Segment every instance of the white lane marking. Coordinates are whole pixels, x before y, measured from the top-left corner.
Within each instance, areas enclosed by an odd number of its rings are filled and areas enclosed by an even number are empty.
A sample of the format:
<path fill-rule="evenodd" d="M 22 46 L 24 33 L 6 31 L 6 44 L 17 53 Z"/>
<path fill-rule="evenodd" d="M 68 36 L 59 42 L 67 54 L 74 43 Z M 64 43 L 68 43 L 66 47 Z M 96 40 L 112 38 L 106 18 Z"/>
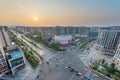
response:
<path fill-rule="evenodd" d="M 69 80 L 72 80 L 75 74 L 73 74 Z"/>
<path fill-rule="evenodd" d="M 97 74 L 94 74 L 94 76 L 99 77 Z"/>
<path fill-rule="evenodd" d="M 58 54 L 55 54 L 49 57 L 47 58 L 50 59 L 57 55 Z"/>

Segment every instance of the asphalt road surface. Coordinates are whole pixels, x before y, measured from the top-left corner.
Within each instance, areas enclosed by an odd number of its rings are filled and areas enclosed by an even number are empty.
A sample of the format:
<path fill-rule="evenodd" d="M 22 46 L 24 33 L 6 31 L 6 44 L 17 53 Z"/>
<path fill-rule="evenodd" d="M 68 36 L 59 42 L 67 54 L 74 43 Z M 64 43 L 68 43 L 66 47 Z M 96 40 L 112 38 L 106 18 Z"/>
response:
<path fill-rule="evenodd" d="M 68 51 L 70 52 L 66 51 L 68 52 L 63 51 L 63 52 L 56 53 L 56 55 L 49 60 L 49 64 L 47 64 L 46 59 L 44 59 L 43 64 L 41 66 L 41 70 L 40 74 L 37 75 L 39 75 L 38 80 L 85 80 L 87 79 L 82 79 L 82 77 L 81 76 L 77 76 L 75 72 L 71 72 L 70 70 L 65 70 L 65 67 L 69 65 L 71 67 L 83 75 L 90 75 L 93 80 L 109 80 L 104 77 L 96 74 L 88 68 L 86 67 L 85 66 L 78 56 L 78 54 L 80 54 L 79 52 L 75 51 Z"/>

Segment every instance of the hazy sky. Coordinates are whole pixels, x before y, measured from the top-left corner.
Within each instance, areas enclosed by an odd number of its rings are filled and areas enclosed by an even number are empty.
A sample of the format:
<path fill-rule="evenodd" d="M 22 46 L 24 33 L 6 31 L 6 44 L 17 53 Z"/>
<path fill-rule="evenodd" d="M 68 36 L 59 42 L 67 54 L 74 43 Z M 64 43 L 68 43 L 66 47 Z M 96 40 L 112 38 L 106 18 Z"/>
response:
<path fill-rule="evenodd" d="M 52 26 L 59 25 L 71 25 L 80 26 L 84 25 L 91 26 L 91 25 L 96 26 L 96 25 L 100 26 L 115 25 L 119 25 L 120 23 L 120 0 L 0 0 L 0 25 L 32 25 L 42 26 L 54 25 Z"/>

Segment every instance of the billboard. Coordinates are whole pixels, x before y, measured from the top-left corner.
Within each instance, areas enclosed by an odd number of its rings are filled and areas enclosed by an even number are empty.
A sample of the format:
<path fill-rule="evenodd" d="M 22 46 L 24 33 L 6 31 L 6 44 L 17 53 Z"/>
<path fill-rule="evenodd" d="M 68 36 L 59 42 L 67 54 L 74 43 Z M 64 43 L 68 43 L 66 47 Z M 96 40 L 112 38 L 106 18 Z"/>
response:
<path fill-rule="evenodd" d="M 61 40 L 60 43 L 61 44 L 63 45 L 68 44 L 68 40 Z"/>

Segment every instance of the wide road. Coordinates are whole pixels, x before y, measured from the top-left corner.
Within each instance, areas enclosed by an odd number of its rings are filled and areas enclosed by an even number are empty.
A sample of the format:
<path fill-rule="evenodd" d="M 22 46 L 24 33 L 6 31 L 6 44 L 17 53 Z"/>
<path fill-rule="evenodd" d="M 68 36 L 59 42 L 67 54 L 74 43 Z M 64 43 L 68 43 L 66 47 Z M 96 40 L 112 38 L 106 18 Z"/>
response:
<path fill-rule="evenodd" d="M 48 80 L 85 80 L 87 79 L 82 79 L 81 76 L 76 76 L 76 73 L 74 72 L 68 71 L 70 70 L 66 70 L 64 69 L 69 63 L 71 67 L 82 74 L 82 75 L 86 75 L 90 73 L 91 76 L 93 80 L 110 80 L 105 78 L 105 77 L 98 75 L 97 75 L 92 71 L 90 69 L 86 68 L 82 61 L 80 59 L 78 55 L 79 54 L 80 54 L 79 52 L 75 51 L 64 51 L 62 52 L 57 53 L 54 57 L 53 57 L 49 60 L 49 64 L 48 65 L 44 59 L 44 61 L 42 67 L 41 65 L 41 70 L 40 75 L 38 79 L 39 80 L 39 79 Z"/>
<path fill-rule="evenodd" d="M 36 80 L 84 80 L 86 79 L 82 79 L 81 76 L 76 76 L 76 73 L 74 72 L 72 72 L 68 70 L 63 69 L 69 64 L 73 69 L 74 69 L 79 72 L 83 75 L 91 75 L 92 79 L 95 80 L 109 80 L 104 77 L 99 75 L 97 75 L 92 71 L 88 68 L 86 68 L 82 61 L 80 59 L 79 54 L 81 54 L 81 51 L 77 48 L 73 46 L 74 47 L 70 46 L 69 46 L 65 49 L 67 49 L 67 51 L 55 52 L 44 46 L 38 43 L 37 44 L 38 46 L 42 48 L 41 52 L 42 51 L 46 56 L 44 56 L 43 64 L 39 65 L 35 71 L 38 71 L 34 73 L 36 74 L 35 75 L 34 77 L 36 76 L 36 78 L 34 78 Z M 30 43 L 29 44 L 26 40 L 21 37 L 23 40 L 31 46 Z M 49 64 L 46 63 L 46 59 L 47 61 L 49 58 Z M 36 48 L 32 45 L 34 49 Z M 73 48 L 71 51 L 71 47 Z M 29 80 L 31 79 L 29 77 Z M 32 80 L 34 79 L 32 78 L 31 80 Z"/>

